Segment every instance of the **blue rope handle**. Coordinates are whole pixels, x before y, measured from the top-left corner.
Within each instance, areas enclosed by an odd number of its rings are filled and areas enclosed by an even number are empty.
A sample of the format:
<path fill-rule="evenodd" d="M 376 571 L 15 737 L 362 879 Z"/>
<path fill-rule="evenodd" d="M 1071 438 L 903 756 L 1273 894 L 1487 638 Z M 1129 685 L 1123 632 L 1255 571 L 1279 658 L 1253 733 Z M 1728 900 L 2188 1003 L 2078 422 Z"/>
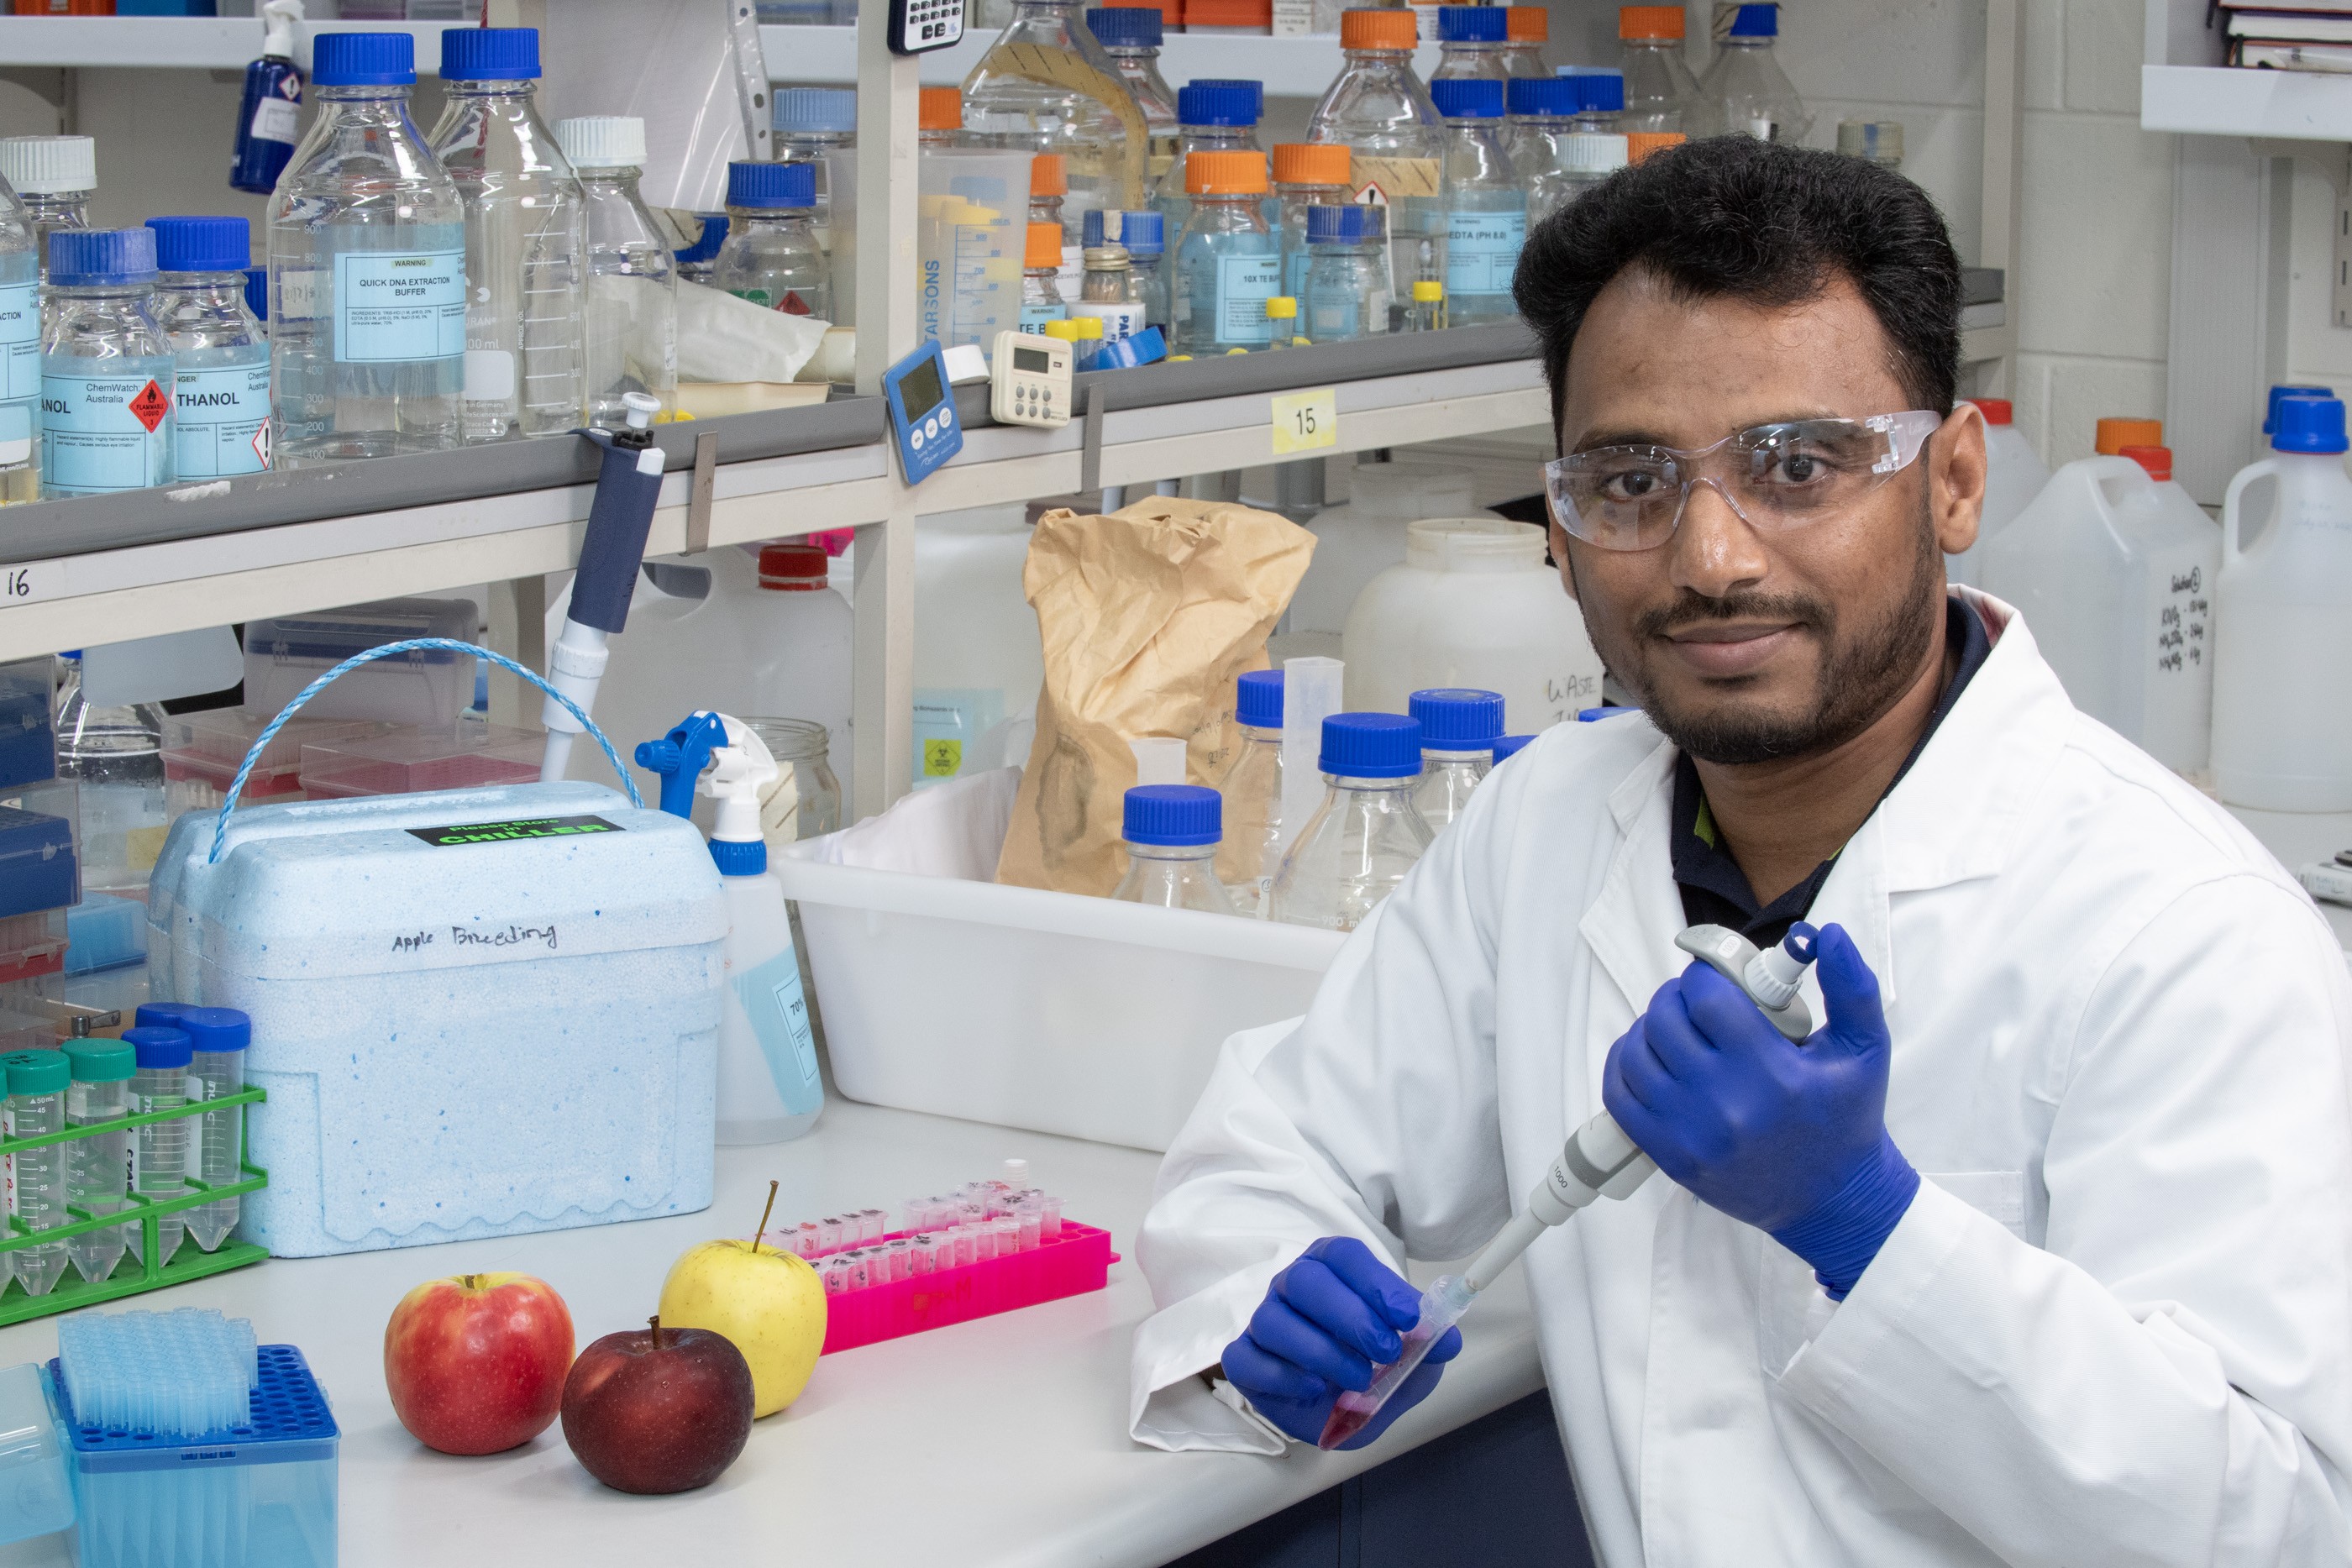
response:
<path fill-rule="evenodd" d="M 418 638 L 392 643 L 367 649 L 335 666 L 309 684 L 260 733 L 236 774 L 219 813 L 208 863 L 216 862 L 222 853 L 229 818 L 254 767 L 280 730 L 306 704 L 340 676 L 373 660 L 419 650 L 463 652 L 480 657 L 524 679 L 558 702 L 595 739 L 624 784 L 632 806 L 643 810 L 642 796 L 612 742 L 578 706 L 536 673 L 493 651 L 464 641 L 440 638 Z"/>

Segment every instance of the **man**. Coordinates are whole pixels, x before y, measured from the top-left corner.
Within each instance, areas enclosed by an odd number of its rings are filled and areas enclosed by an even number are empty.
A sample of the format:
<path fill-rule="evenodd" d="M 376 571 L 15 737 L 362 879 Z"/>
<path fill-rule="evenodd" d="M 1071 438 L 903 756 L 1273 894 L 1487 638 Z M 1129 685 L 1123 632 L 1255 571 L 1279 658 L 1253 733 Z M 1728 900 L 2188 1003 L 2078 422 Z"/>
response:
<path fill-rule="evenodd" d="M 1335 962 L 1305 1020 L 1237 1036 L 1166 1165 L 1139 1250 L 1161 1305 L 1134 1346 L 1136 1436 L 1162 1447 L 1258 1449 L 1314 1438 L 1340 1387 L 1361 1387 L 1415 1313 L 1398 1260 L 1467 1257 L 1521 1207 L 1570 1134 L 1605 1107 L 1661 1166 L 1643 1186 L 1540 1235 L 1524 1258 L 1546 1372 L 1598 1561 L 1611 1568 L 1776 1564 L 2345 1563 L 2352 1547 L 2352 1138 L 2345 956 L 2316 911 L 2252 839 L 2197 792 L 2073 707 L 2012 610 L 1943 582 L 1941 559 L 1973 540 L 1986 471 L 1981 418 L 1955 401 L 1958 268 L 1939 216 L 1915 185 L 1857 160 L 1727 138 L 1660 153 L 1583 197 L 1530 237 L 1516 292 L 1541 340 L 1563 458 L 1549 468 L 1553 549 L 1598 649 L 1643 713 L 1552 729 L 1497 771 Z M 1683 926 L 1710 921 L 1773 942 L 1800 916 L 1822 928 L 1810 1041 L 1786 1044 L 1743 996 L 1672 946 Z M 1365 1437 L 1443 1374 L 1426 1364 Z"/>

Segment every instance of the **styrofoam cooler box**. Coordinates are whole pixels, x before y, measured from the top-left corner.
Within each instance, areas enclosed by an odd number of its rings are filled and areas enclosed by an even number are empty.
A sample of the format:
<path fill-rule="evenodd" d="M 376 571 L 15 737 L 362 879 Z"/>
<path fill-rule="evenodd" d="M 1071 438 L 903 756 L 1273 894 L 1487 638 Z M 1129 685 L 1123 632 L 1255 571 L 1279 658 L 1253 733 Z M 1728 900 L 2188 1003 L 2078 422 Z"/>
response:
<path fill-rule="evenodd" d="M 1009 768 L 951 781 L 907 798 L 881 817 L 796 847 L 775 863 L 789 898 L 796 901 L 836 1087 L 858 1101 L 1160 1151 L 1170 1145 L 1203 1090 L 1223 1040 L 1234 1032 L 1304 1013 L 1345 937 L 1339 933 L 991 883 L 1020 773 Z"/>
<path fill-rule="evenodd" d="M 536 784 L 289 804 L 237 811 L 218 862 L 208 863 L 216 816 L 192 812 L 174 824 L 151 884 L 149 946 L 156 998 L 238 1008 L 254 1019 L 247 1079 L 268 1092 L 249 1117 L 251 1155 L 270 1181 L 245 1200 L 241 1232 L 280 1256 L 312 1256 L 573 1227 L 701 1210 L 712 1197 L 716 1046 L 727 919 L 719 876 L 692 825 L 592 784 Z"/>

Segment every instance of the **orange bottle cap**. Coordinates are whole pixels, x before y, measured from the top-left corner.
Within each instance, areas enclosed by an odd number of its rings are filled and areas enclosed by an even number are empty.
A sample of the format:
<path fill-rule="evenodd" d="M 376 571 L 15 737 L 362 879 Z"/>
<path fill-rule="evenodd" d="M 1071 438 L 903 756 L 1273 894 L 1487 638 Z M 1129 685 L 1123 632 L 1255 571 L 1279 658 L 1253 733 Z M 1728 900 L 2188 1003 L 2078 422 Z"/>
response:
<path fill-rule="evenodd" d="M 1967 400 L 1978 406 L 1988 425 L 2003 426 L 2013 423 L 2013 405 L 2011 400 L 1996 398 L 1974 398 Z"/>
<path fill-rule="evenodd" d="M 1269 29 L 1272 22 L 1272 0 L 1183 0 L 1183 20 L 1186 27 L 1211 26 Z"/>
<path fill-rule="evenodd" d="M 1341 13 L 1341 43 L 1344 50 L 1390 49 L 1410 52 L 1416 47 L 1418 24 L 1413 12 L 1405 6 L 1371 9 L 1351 9 Z"/>
<path fill-rule="evenodd" d="M 1649 39 L 1683 40 L 1685 36 L 1685 16 L 1683 7 L 1676 5 L 1628 5 L 1620 7 L 1620 39 Z"/>
<path fill-rule="evenodd" d="M 1284 184 L 1346 186 L 1351 183 L 1351 155 L 1349 148 L 1342 144 L 1322 143 L 1282 143 L 1275 146 L 1271 154 L 1274 182 Z"/>
<path fill-rule="evenodd" d="M 1031 177 L 1031 199 L 1066 195 L 1067 192 L 1066 160 L 1064 154 L 1042 153 L 1033 156 Z"/>
<path fill-rule="evenodd" d="M 2095 444 L 2096 453 L 2103 455 L 2121 455 L 2126 446 L 2161 446 L 2163 443 L 2163 427 L 2160 419 L 2110 417 L 2096 421 Z"/>
<path fill-rule="evenodd" d="M 1024 264 L 1025 268 L 1059 268 L 1062 259 L 1062 225 L 1051 223 L 1032 223 L 1027 225 Z"/>
<path fill-rule="evenodd" d="M 1268 188 L 1265 155 L 1252 150 L 1192 152 L 1186 159 L 1186 188 L 1189 194 L 1203 195 L 1265 193 Z"/>
<path fill-rule="evenodd" d="M 1685 134 L 1678 131 L 1659 132 L 1631 132 L 1627 134 L 1629 164 L 1637 164 L 1649 155 L 1686 141 Z"/>
<path fill-rule="evenodd" d="M 1507 7 L 1507 38 L 1514 42 L 1549 42 L 1549 13 L 1545 7 L 1534 5 L 1514 5 Z"/>
<path fill-rule="evenodd" d="M 2155 481 L 2168 481 L 2172 476 L 2172 454 L 2168 448 L 2159 445 L 2135 444 L 2123 447 L 2116 455 L 2138 463 Z"/>
<path fill-rule="evenodd" d="M 961 130 L 961 97 L 960 89 L 953 87 L 925 87 L 919 90 L 919 128 L 924 131 Z"/>

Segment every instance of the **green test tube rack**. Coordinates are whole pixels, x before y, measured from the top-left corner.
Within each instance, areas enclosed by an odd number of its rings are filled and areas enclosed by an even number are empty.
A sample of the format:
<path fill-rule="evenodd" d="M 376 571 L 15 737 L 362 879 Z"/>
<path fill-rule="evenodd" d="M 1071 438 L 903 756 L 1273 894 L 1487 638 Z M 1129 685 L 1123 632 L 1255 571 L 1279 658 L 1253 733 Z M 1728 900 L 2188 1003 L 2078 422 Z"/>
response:
<path fill-rule="evenodd" d="M 12 1277 L 0 1299 L 0 1326 L 50 1315 L 208 1276 L 259 1261 L 268 1256 L 266 1248 L 229 1237 L 207 1254 L 187 1235 L 170 1261 L 158 1265 L 158 1218 L 219 1199 L 257 1192 L 267 1186 L 267 1173 L 247 1158 L 244 1118 L 240 1116 L 239 1181 L 213 1185 L 186 1176 L 187 1193 L 158 1200 L 130 1192 L 126 1207 L 113 1215 L 95 1216 L 80 1207 L 68 1206 L 72 1222 L 37 1232 L 24 1229 L 15 1218 L 0 1216 L 0 1256 L 38 1244 L 57 1242 L 110 1226 L 139 1223 L 142 1243 L 137 1261 L 126 1254 L 104 1281 L 88 1282 L 71 1264 L 48 1293 L 36 1298 Z M 267 1095 L 259 1087 L 248 1087 L 235 1094 L 27 1137 L 0 1137 L 0 1156 L 95 1135 L 261 1103 Z"/>

